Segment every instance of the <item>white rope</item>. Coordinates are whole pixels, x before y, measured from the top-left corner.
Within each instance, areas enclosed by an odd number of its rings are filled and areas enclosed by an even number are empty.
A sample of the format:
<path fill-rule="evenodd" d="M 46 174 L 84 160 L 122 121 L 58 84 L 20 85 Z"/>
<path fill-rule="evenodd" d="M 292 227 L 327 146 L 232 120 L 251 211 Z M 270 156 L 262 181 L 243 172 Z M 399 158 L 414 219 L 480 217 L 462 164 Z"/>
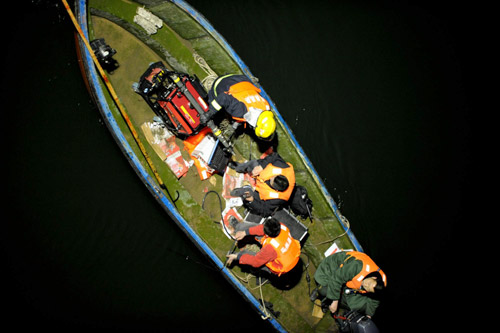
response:
<path fill-rule="evenodd" d="M 253 290 L 259 288 L 260 293 L 261 297 L 261 309 L 263 313 L 260 317 L 264 320 L 270 318 L 270 314 L 267 310 L 265 304 L 263 295 L 262 286 L 265 284 L 260 281 L 259 282 L 258 286 L 254 288 L 249 288 Z M 247 272 L 246 278 L 243 278 L 239 276 L 234 272 L 232 272 L 234 276 L 241 280 L 241 281 L 245 283 L 249 283 L 251 278 L 253 277 L 257 279 L 258 277 L 252 274 L 248 273 Z"/>
<path fill-rule="evenodd" d="M 212 87 L 214 81 L 217 79 L 218 75 L 212 70 L 208 64 L 205 59 L 195 52 L 193 52 L 193 57 L 196 63 L 204 70 L 207 75 L 206 77 L 201 80 L 201 82 L 207 91 Z"/>
<path fill-rule="evenodd" d="M 264 314 L 260 317 L 264 320 L 270 318 L 270 314 L 267 310 L 264 299 L 262 289 L 262 283 L 259 283 L 260 294 L 261 296 L 262 310 Z"/>
<path fill-rule="evenodd" d="M 201 80 L 201 82 L 207 91 L 212 87 L 213 83 L 218 77 L 218 75 L 212 70 L 208 64 L 205 59 L 195 52 L 193 52 L 193 57 L 196 63 L 204 70 L 207 75 L 204 79 Z M 257 77 L 251 76 L 250 77 L 251 81 L 255 84 L 258 84 L 259 80 Z"/>

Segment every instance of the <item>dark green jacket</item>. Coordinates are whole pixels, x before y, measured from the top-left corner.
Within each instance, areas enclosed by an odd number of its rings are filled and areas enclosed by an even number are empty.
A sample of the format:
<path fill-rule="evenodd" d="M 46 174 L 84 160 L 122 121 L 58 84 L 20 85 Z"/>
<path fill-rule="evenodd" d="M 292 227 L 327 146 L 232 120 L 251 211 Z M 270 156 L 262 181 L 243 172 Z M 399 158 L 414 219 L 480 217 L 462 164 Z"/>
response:
<path fill-rule="evenodd" d="M 373 316 L 380 302 L 364 294 L 352 294 L 346 295 L 343 291 L 346 283 L 351 280 L 362 270 L 363 266 L 362 262 L 352 257 L 346 261 L 347 256 L 345 252 L 339 252 L 325 258 L 318 267 L 314 276 L 317 283 L 323 287 L 327 287 L 327 291 L 326 298 L 333 300 L 339 300 L 341 304 L 352 310 L 356 310 L 364 313 L 369 316 Z"/>

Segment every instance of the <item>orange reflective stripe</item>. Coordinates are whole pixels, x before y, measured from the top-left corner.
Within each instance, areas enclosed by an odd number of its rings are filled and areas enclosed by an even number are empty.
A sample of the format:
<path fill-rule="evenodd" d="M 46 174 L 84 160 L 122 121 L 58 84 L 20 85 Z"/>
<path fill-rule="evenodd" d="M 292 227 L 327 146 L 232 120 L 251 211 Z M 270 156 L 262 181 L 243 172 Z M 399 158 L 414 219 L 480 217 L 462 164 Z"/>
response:
<path fill-rule="evenodd" d="M 245 122 L 247 121 L 243 118 L 236 117 L 232 117 L 233 119 L 234 120 L 238 122 Z"/>

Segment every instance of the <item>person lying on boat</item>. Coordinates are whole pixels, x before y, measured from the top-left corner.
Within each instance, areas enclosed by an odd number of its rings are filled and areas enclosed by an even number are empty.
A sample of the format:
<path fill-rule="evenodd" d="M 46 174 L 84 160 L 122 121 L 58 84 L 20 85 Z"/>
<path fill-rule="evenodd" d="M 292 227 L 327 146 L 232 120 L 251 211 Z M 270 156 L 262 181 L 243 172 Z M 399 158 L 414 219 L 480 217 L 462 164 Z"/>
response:
<path fill-rule="evenodd" d="M 255 236 L 262 246 L 259 252 L 255 253 L 250 251 L 241 251 L 237 254 L 227 254 L 228 259 L 227 264 L 230 265 L 233 261 L 237 261 L 241 265 L 248 265 L 254 268 L 259 268 L 261 272 L 271 273 L 275 275 L 279 276 L 292 270 L 298 264 L 301 249 L 299 241 L 292 237 L 288 228 L 276 219 L 272 217 L 268 219 L 262 224 L 247 222 L 237 222 L 233 216 L 232 223 L 235 230 L 234 236 L 236 240 L 241 240 L 245 237 L 250 235 Z"/>
<path fill-rule="evenodd" d="M 338 310 L 340 301 L 340 307 L 358 312 L 364 314 L 369 317 L 373 316 L 380 303 L 376 296 L 385 288 L 387 283 L 385 275 L 369 256 L 364 253 L 355 251 L 341 252 L 335 253 L 327 257 L 319 264 L 314 277 L 318 287 L 311 293 L 311 300 L 313 301 L 317 298 L 322 299 L 322 307 L 325 311 L 330 310 L 333 314 Z"/>
<path fill-rule="evenodd" d="M 263 217 L 269 216 L 278 209 L 286 205 L 292 194 L 295 184 L 295 175 L 293 166 L 285 161 L 278 153 L 274 152 L 262 159 L 247 161 L 249 162 L 239 163 L 232 161 L 229 162 L 229 167 L 240 173 L 250 173 L 256 180 L 256 186 L 254 191 L 250 185 L 231 190 L 231 195 L 237 197 L 242 197 L 244 206 L 252 212 Z"/>
<path fill-rule="evenodd" d="M 217 112 L 223 109 L 237 122 L 244 122 L 250 125 L 254 130 L 257 137 L 266 140 L 272 140 L 276 127 L 276 123 L 268 101 L 260 95 L 261 90 L 251 83 L 245 75 L 229 74 L 218 78 L 214 83 L 208 93 L 209 111 L 202 116 L 202 122 L 206 122 L 209 119 Z"/>

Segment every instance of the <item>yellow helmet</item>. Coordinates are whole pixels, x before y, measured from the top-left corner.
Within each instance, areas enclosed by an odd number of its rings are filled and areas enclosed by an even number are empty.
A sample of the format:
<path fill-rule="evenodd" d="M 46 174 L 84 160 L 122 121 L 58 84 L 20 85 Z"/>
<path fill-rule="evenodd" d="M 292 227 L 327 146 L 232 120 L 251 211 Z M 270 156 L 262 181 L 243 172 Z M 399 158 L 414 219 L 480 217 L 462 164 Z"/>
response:
<path fill-rule="evenodd" d="M 276 128 L 276 122 L 273 113 L 270 111 L 263 111 L 259 116 L 255 128 L 255 133 L 259 138 L 271 140 Z"/>

